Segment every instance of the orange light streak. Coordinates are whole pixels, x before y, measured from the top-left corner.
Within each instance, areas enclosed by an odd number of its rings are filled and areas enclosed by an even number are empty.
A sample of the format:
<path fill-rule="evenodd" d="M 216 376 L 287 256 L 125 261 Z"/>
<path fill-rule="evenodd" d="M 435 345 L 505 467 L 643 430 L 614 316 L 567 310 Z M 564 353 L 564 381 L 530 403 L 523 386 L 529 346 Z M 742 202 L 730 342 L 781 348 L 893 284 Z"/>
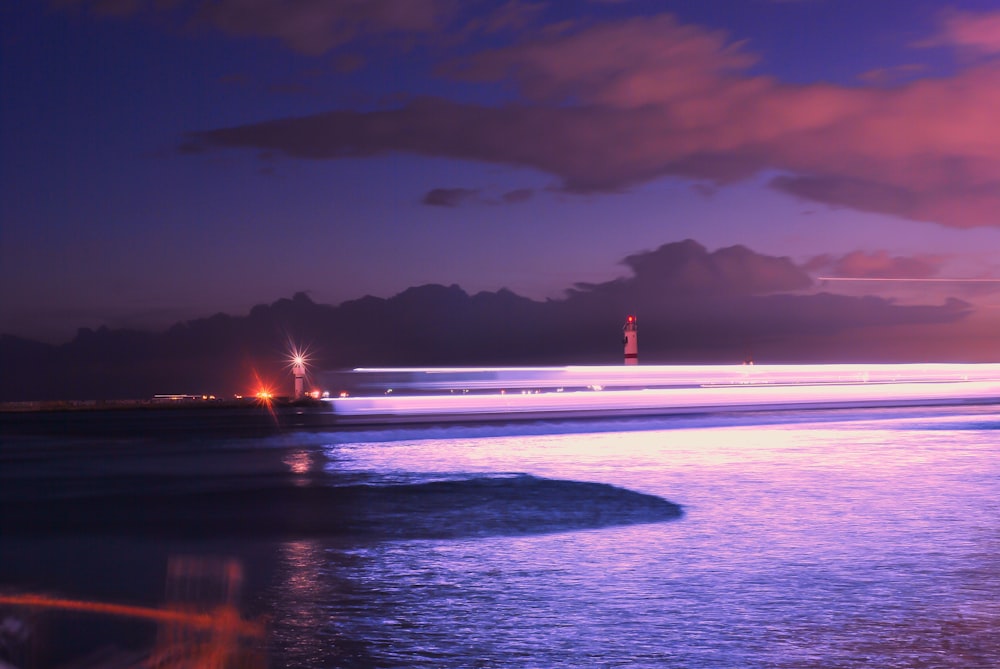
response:
<path fill-rule="evenodd" d="M 173 610 L 51 597 L 42 595 L 27 594 L 25 595 L 0 595 L 0 604 L 51 609 L 97 613 L 115 616 L 140 618 L 181 625 L 197 629 L 212 630 L 222 629 L 231 630 L 248 637 L 264 637 L 265 629 L 261 623 L 242 619 L 234 607 L 227 606 L 218 608 L 209 613 L 195 613 Z"/>

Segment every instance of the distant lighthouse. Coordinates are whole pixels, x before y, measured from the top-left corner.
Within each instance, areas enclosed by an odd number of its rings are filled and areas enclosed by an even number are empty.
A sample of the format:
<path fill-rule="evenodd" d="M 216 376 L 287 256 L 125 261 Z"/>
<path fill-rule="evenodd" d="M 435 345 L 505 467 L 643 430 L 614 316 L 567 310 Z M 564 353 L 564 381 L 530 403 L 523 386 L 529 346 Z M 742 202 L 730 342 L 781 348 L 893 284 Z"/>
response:
<path fill-rule="evenodd" d="M 294 355 L 292 362 L 292 368 L 294 379 L 294 399 L 299 399 L 305 396 L 304 386 L 305 372 L 305 358 L 301 355 Z"/>
<path fill-rule="evenodd" d="M 637 325 L 635 315 L 629 315 L 623 327 L 624 361 L 624 365 L 638 365 Z"/>

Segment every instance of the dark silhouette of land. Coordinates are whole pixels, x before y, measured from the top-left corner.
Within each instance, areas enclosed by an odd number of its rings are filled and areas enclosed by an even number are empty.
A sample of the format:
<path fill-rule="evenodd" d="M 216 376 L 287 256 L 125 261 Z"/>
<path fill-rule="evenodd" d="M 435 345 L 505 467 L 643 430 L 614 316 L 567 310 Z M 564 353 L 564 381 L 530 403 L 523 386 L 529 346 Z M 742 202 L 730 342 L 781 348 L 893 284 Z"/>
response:
<path fill-rule="evenodd" d="M 622 361 L 621 325 L 626 314 L 638 314 L 640 362 L 742 362 L 748 357 L 775 362 L 842 360 L 902 360 L 908 354 L 895 343 L 921 326 L 952 323 L 969 316 L 971 305 L 955 299 L 940 305 L 902 306 L 878 297 L 853 297 L 817 292 L 808 273 L 789 259 L 762 255 L 739 245 L 711 252 L 689 239 L 624 259 L 632 275 L 600 284 L 577 284 L 558 300 L 535 301 L 504 290 L 469 295 L 458 286 L 428 285 L 410 288 L 390 298 L 364 297 L 334 306 L 315 303 L 304 293 L 252 308 L 247 315 L 222 314 L 179 323 L 162 332 L 82 328 L 68 344 L 51 345 L 9 335 L 0 335 L 0 401 L 88 398 L 148 398 L 157 393 L 214 394 L 221 397 L 254 392 L 257 377 L 281 394 L 290 393 L 289 345 L 308 347 L 313 369 L 398 365 L 616 364 Z M 941 355 L 956 361 L 955 352 L 945 351 Z"/>

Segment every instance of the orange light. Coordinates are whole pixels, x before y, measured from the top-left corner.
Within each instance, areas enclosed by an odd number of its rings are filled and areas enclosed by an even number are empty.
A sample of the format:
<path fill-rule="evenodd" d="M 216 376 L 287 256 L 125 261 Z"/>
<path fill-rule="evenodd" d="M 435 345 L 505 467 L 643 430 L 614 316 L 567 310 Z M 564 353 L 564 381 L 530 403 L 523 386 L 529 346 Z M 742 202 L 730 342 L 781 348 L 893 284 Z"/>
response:
<path fill-rule="evenodd" d="M 627 318 L 627 322 L 631 323 L 634 322 L 635 322 L 635 316 L 629 315 Z"/>

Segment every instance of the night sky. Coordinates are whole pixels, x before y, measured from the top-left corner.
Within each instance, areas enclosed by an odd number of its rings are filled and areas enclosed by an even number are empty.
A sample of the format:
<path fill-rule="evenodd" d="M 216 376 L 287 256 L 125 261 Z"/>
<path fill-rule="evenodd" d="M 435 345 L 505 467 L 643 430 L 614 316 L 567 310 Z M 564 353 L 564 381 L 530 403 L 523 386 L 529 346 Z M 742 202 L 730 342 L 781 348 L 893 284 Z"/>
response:
<path fill-rule="evenodd" d="M 819 278 L 980 279 L 1000 278 L 1000 10 L 993 1 L 863 0 L 552 1 L 489 0 L 9 0 L 0 5 L 0 332 L 52 343 L 68 342 L 80 327 L 156 329 L 217 312 L 245 315 L 252 306 L 303 292 L 317 303 L 334 304 L 368 295 L 387 297 L 423 283 L 457 284 L 470 293 L 505 288 L 533 300 L 563 299 L 568 288 L 631 277 L 637 254 L 689 238 L 711 251 L 740 244 L 763 256 L 786 257 L 813 280 L 798 293 L 834 292 L 935 308 L 954 298 L 968 304 L 966 316 L 927 332 L 927 340 L 976 347 L 984 360 L 1000 353 L 1000 282 L 833 282 Z"/>

